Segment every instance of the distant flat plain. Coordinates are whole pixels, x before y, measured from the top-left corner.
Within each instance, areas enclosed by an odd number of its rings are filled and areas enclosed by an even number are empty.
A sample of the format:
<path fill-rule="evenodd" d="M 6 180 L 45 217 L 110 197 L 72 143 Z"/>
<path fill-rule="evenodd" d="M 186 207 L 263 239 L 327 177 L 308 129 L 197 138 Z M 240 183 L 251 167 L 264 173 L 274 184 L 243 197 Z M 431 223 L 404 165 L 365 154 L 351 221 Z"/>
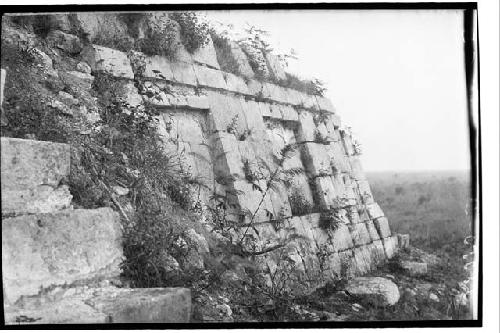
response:
<path fill-rule="evenodd" d="M 394 172 L 366 172 L 375 199 L 379 204 L 388 218 L 393 232 L 402 233 L 409 233 L 412 241 L 416 245 L 427 248 L 434 249 L 456 244 L 471 234 L 472 227 L 471 208 L 471 182 L 470 171 L 454 171 Z"/>

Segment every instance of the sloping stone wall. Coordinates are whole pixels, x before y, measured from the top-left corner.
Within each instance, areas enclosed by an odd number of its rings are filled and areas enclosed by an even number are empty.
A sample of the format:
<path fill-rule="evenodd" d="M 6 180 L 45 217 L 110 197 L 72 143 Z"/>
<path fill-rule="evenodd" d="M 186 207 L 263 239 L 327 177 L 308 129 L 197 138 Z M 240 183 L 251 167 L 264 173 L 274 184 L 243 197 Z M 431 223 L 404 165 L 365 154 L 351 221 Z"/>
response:
<path fill-rule="evenodd" d="M 253 79 L 247 59 L 236 44 L 232 49 L 234 59 L 244 77 L 221 71 L 217 64 L 213 44 L 209 43 L 198 56 L 184 57 L 173 61 L 161 56 L 147 56 L 139 53 L 127 54 L 101 46 L 90 46 L 91 52 L 84 51 L 85 58 L 95 72 L 103 72 L 129 82 L 134 95 L 158 108 L 162 113 L 158 120 L 158 130 L 164 139 L 166 151 L 178 151 L 187 170 L 205 184 L 196 191 L 203 203 L 207 204 L 212 193 L 228 196 L 236 204 L 235 221 L 241 221 L 241 234 L 252 233 L 259 247 L 264 248 L 264 244 L 277 243 L 294 234 L 303 237 L 293 248 L 290 255 L 296 258 L 297 265 L 317 271 L 339 274 L 345 265 L 351 274 L 364 274 L 386 258 L 392 257 L 396 249 L 397 239 L 390 231 L 387 221 L 372 195 L 350 134 L 342 129 L 340 119 L 332 103 L 327 98 L 308 94 L 271 83 Z M 286 145 L 294 145 L 296 151 L 284 162 L 283 169 L 296 171 L 287 179 L 281 179 L 267 191 L 266 180 L 248 181 L 248 173 L 265 173 L 269 177 L 279 167 L 275 159 Z M 273 55 L 262 55 L 265 76 L 283 77 L 283 70 Z M 325 228 L 322 224 L 326 212 L 335 207 L 336 220 L 341 222 L 339 227 Z M 313 209 L 300 211 L 298 196 L 301 202 Z M 278 218 L 283 225 L 277 228 L 271 226 Z M 247 225 L 251 221 L 255 226 L 249 233 Z M 137 65 L 137 59 L 141 59 L 142 67 Z M 272 262 L 272 255 L 266 259 Z"/>

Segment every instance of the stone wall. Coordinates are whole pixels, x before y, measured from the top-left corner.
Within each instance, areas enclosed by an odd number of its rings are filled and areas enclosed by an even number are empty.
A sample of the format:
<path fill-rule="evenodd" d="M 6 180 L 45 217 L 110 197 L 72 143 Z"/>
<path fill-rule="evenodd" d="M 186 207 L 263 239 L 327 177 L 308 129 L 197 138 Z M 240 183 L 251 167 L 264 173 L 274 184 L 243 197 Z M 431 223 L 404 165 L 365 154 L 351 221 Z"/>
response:
<path fill-rule="evenodd" d="M 242 77 L 219 70 L 214 43 L 210 42 L 192 55 L 179 45 L 174 60 L 163 56 L 150 56 L 134 51 L 126 53 L 96 44 L 81 45 L 79 52 L 80 67 L 85 68 L 84 82 L 92 82 L 97 72 L 109 75 L 123 88 L 125 101 L 134 108 L 154 107 L 158 110 L 157 125 L 166 153 L 176 152 L 184 169 L 200 182 L 193 189 L 193 195 L 207 208 L 214 193 L 232 203 L 229 219 L 236 227 L 234 239 L 247 237 L 254 252 L 264 252 L 256 262 L 271 273 L 279 266 L 283 251 L 298 270 L 297 274 L 323 281 L 345 274 L 350 276 L 364 274 L 395 253 L 398 243 L 397 236 L 391 234 L 388 222 L 372 195 L 351 136 L 342 128 L 340 118 L 332 103 L 326 97 L 310 95 L 266 81 L 256 81 L 246 53 L 235 43 L 231 44 L 232 55 Z M 69 150 L 67 145 L 27 140 L 2 138 L 2 234 L 4 293 L 7 318 L 13 323 L 16 316 L 35 313 L 42 303 L 47 303 L 42 321 L 55 322 L 53 313 L 65 306 L 73 306 L 82 310 L 66 318 L 59 318 L 56 322 L 107 321 L 109 316 L 121 321 L 133 320 L 186 321 L 189 317 L 189 291 L 176 292 L 147 290 L 142 294 L 138 291 L 98 286 L 116 277 L 121 255 L 119 217 L 109 209 L 81 210 L 71 208 L 71 195 L 63 181 L 69 171 Z M 78 37 L 73 35 L 76 25 L 92 39 L 98 31 L 112 30 L 126 35 L 126 30 L 114 14 L 58 15 L 59 28 L 64 32 L 64 40 L 72 40 L 72 51 Z M 261 53 L 262 70 L 267 78 L 282 79 L 285 71 L 273 55 Z M 179 301 L 180 314 L 169 316 L 168 310 L 155 312 L 154 305 L 140 301 L 151 293 L 158 295 L 162 302 Z M 125 299 L 125 307 L 113 308 L 105 297 Z M 215 228 L 208 215 L 204 222 L 208 231 Z M 278 252 L 265 250 L 280 244 L 288 244 Z M 145 316 L 140 307 L 149 309 L 150 317 Z M 91 284 L 92 293 L 82 288 Z"/>
<path fill-rule="evenodd" d="M 138 104 L 147 103 L 162 111 L 158 121 L 158 131 L 163 136 L 165 151 L 178 151 L 185 168 L 204 183 L 196 192 L 203 203 L 208 204 L 212 193 L 228 197 L 237 207 L 234 212 L 234 219 L 242 224 L 240 235 L 248 232 L 246 225 L 251 221 L 255 226 L 251 231 L 261 251 L 268 243 L 278 243 L 294 235 L 301 235 L 300 243 L 290 247 L 290 254 L 304 270 L 311 269 L 317 273 L 319 267 L 328 267 L 327 277 L 341 272 L 343 266 L 348 266 L 351 274 L 363 274 L 385 259 L 393 256 L 397 243 L 397 237 L 391 234 L 387 220 L 371 194 L 370 187 L 362 170 L 356 148 L 350 134 L 342 129 L 340 118 L 331 102 L 326 97 L 311 95 L 271 83 L 252 79 L 247 59 L 236 44 L 230 50 L 244 78 L 219 70 L 213 45 L 209 43 L 194 55 L 181 57 L 173 60 L 160 56 L 148 56 L 135 52 L 129 54 L 97 45 L 88 46 L 83 52 L 85 61 L 91 65 L 93 73 L 103 72 L 113 76 L 130 87 L 128 98 Z M 263 54 L 265 71 L 269 77 L 282 78 L 283 72 L 274 56 Z M 331 207 L 335 212 L 339 227 L 326 228 L 321 224 Z M 292 145 L 294 150 L 281 167 L 277 163 L 281 150 Z M 277 169 L 282 177 L 268 190 L 265 182 Z M 248 181 L 249 174 L 264 174 L 261 180 Z M 302 212 L 300 203 L 313 209 Z M 281 227 L 273 226 L 278 219 Z M 268 262 L 274 259 L 268 256 Z"/>

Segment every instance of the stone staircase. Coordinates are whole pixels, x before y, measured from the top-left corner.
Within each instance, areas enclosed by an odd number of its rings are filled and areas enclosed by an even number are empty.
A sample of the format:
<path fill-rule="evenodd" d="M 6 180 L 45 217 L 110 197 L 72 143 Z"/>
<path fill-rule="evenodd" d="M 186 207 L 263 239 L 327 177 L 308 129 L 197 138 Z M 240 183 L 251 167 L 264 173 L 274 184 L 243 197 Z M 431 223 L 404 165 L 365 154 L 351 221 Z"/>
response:
<path fill-rule="evenodd" d="M 5 324 L 108 323 L 190 322 L 191 297 L 189 288 L 164 288 L 142 289 L 118 288 L 112 283 L 119 281 L 120 265 L 123 258 L 122 243 L 122 231 L 118 214 L 109 208 L 87 209 L 72 209 L 71 204 L 72 197 L 67 186 L 61 183 L 68 177 L 70 169 L 70 147 L 65 144 L 1 137 L 2 264 Z"/>

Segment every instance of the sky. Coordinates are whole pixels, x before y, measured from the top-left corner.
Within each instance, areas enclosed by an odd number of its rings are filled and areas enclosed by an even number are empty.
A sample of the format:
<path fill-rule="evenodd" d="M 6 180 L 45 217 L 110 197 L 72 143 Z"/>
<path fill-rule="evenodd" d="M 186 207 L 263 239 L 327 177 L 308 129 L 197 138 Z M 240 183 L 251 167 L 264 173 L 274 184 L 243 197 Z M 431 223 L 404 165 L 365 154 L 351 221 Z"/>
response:
<path fill-rule="evenodd" d="M 328 10 L 237 10 L 204 12 L 209 19 L 233 24 L 236 30 L 250 24 L 270 32 L 269 42 L 277 52 L 288 52 L 293 48 L 300 58 L 290 63 L 287 71 L 298 74 L 305 78 L 315 77 L 323 81 L 328 90 L 325 96 L 331 99 L 344 125 L 351 127 L 354 135 L 361 142 L 363 151 L 361 158 L 365 171 L 468 170 L 470 165 L 466 89 L 464 68 L 462 14 L 459 10 Z"/>

